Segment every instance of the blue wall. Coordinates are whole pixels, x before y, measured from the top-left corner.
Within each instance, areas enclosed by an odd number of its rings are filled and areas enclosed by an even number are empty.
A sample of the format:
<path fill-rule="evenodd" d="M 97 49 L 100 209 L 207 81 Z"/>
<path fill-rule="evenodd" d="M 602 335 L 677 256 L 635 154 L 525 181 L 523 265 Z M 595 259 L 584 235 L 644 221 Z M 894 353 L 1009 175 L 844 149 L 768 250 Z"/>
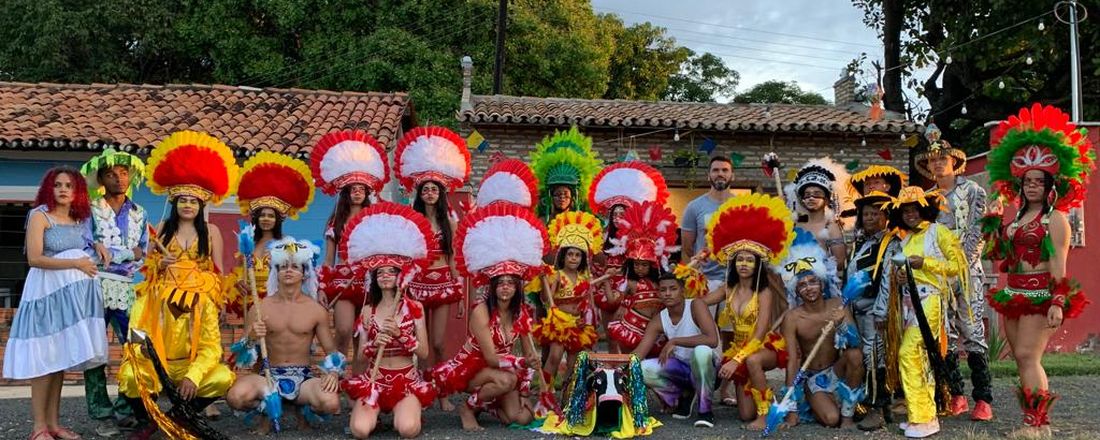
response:
<path fill-rule="evenodd" d="M 322 242 L 325 224 L 335 205 L 335 199 L 317 191 L 313 202 L 307 211 L 300 214 L 298 220 L 290 221 L 284 224 L 284 233 L 298 238 Z M 53 166 L 66 165 L 79 168 L 84 162 L 0 159 L 0 185 L 9 186 L 37 186 L 47 170 Z M 133 199 L 149 212 L 150 222 L 158 223 L 166 209 L 165 197 L 153 195 L 146 186 L 142 185 L 135 191 Z M 222 207 L 237 210 L 236 204 L 231 206 L 223 205 Z"/>

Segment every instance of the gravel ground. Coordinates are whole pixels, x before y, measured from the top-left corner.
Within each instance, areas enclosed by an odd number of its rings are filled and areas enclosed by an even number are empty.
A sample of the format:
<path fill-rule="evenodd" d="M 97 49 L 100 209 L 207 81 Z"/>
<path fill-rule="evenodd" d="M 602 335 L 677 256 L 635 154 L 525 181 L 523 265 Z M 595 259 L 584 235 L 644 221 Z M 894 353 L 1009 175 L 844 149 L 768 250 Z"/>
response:
<path fill-rule="evenodd" d="M 1062 400 L 1056 403 L 1052 418 L 1058 440 L 1100 439 L 1100 400 L 1093 395 L 1100 387 L 1100 376 L 1051 377 L 1052 387 L 1062 394 Z M 1014 395 L 1015 383 L 1010 379 L 996 379 L 995 384 L 995 420 L 988 423 L 971 422 L 967 419 L 941 418 L 943 429 L 938 438 L 984 439 L 1003 438 L 1003 434 L 1018 425 L 1021 417 Z M 432 409 L 425 412 L 425 426 L 421 439 L 531 439 L 552 437 L 543 434 L 500 427 L 491 418 L 483 416 L 481 421 L 486 430 L 475 434 L 462 431 L 456 414 Z M 665 415 L 656 415 L 666 425 L 657 429 L 650 439 L 742 439 L 759 438 L 759 434 L 742 430 L 732 408 L 720 407 L 716 410 L 716 425 L 713 429 L 695 428 L 687 421 L 679 421 Z M 25 439 L 30 435 L 29 399 L 2 399 L 0 405 L 0 439 Z M 792 430 L 775 434 L 773 438 L 790 439 L 891 439 L 903 438 L 893 430 L 870 433 L 841 431 L 818 426 L 802 425 Z M 91 439 L 95 438 L 93 422 L 86 418 L 83 397 L 68 397 L 62 401 L 62 423 Z M 311 433 L 288 430 L 271 437 L 288 440 L 321 438 L 332 439 L 347 438 L 343 433 L 348 419 L 345 414 Z M 213 424 L 232 438 L 251 439 L 264 438 L 251 434 L 240 419 L 231 416 L 229 410 L 222 404 L 223 417 Z M 394 439 L 398 435 L 388 427 L 373 438 Z"/>

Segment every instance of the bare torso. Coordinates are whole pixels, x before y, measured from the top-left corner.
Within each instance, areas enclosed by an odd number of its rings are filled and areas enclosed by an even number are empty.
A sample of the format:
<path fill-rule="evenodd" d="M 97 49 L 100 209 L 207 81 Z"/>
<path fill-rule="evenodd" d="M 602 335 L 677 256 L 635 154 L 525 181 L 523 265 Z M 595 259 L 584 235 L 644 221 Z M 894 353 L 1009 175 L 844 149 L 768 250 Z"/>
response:
<path fill-rule="evenodd" d="M 264 321 L 267 327 L 266 341 L 271 365 L 275 366 L 294 365 L 310 365 L 310 347 L 318 331 L 328 331 L 328 315 L 324 308 L 311 298 L 300 295 L 291 300 L 278 295 L 271 295 L 263 300 Z"/>
<path fill-rule="evenodd" d="M 804 305 L 791 310 L 789 319 L 793 322 L 796 327 L 797 342 L 803 363 L 822 333 L 822 329 L 832 320 L 843 317 L 840 299 L 834 298 L 825 301 L 822 307 L 812 309 Z M 814 358 L 807 368 L 811 370 L 819 370 L 833 365 L 838 357 L 838 352 L 834 345 L 835 327 L 828 334 Z"/>

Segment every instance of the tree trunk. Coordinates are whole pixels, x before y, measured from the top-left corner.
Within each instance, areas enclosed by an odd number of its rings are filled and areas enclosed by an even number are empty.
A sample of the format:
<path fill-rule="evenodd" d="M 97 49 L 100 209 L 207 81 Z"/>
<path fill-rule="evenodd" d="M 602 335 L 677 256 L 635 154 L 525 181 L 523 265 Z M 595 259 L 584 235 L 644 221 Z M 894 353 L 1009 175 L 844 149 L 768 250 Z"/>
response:
<path fill-rule="evenodd" d="M 902 86 L 902 80 L 903 70 L 900 66 L 901 52 L 901 34 L 904 22 L 905 0 L 883 0 L 884 27 L 883 32 L 885 71 L 882 86 L 884 90 L 883 104 L 886 110 L 905 113 L 906 109 Z"/>

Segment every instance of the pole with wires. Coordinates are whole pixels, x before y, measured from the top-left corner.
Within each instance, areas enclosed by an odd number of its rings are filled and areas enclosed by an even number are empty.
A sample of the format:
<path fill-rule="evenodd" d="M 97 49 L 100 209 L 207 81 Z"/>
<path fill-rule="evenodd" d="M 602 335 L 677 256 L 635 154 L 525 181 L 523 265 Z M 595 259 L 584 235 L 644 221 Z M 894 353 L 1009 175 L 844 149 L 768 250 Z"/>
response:
<path fill-rule="evenodd" d="M 501 94 L 503 75 L 504 53 L 508 0 L 499 0 L 498 14 L 497 19 L 497 30 L 495 50 L 495 58 L 493 84 L 493 94 L 497 95 Z"/>

